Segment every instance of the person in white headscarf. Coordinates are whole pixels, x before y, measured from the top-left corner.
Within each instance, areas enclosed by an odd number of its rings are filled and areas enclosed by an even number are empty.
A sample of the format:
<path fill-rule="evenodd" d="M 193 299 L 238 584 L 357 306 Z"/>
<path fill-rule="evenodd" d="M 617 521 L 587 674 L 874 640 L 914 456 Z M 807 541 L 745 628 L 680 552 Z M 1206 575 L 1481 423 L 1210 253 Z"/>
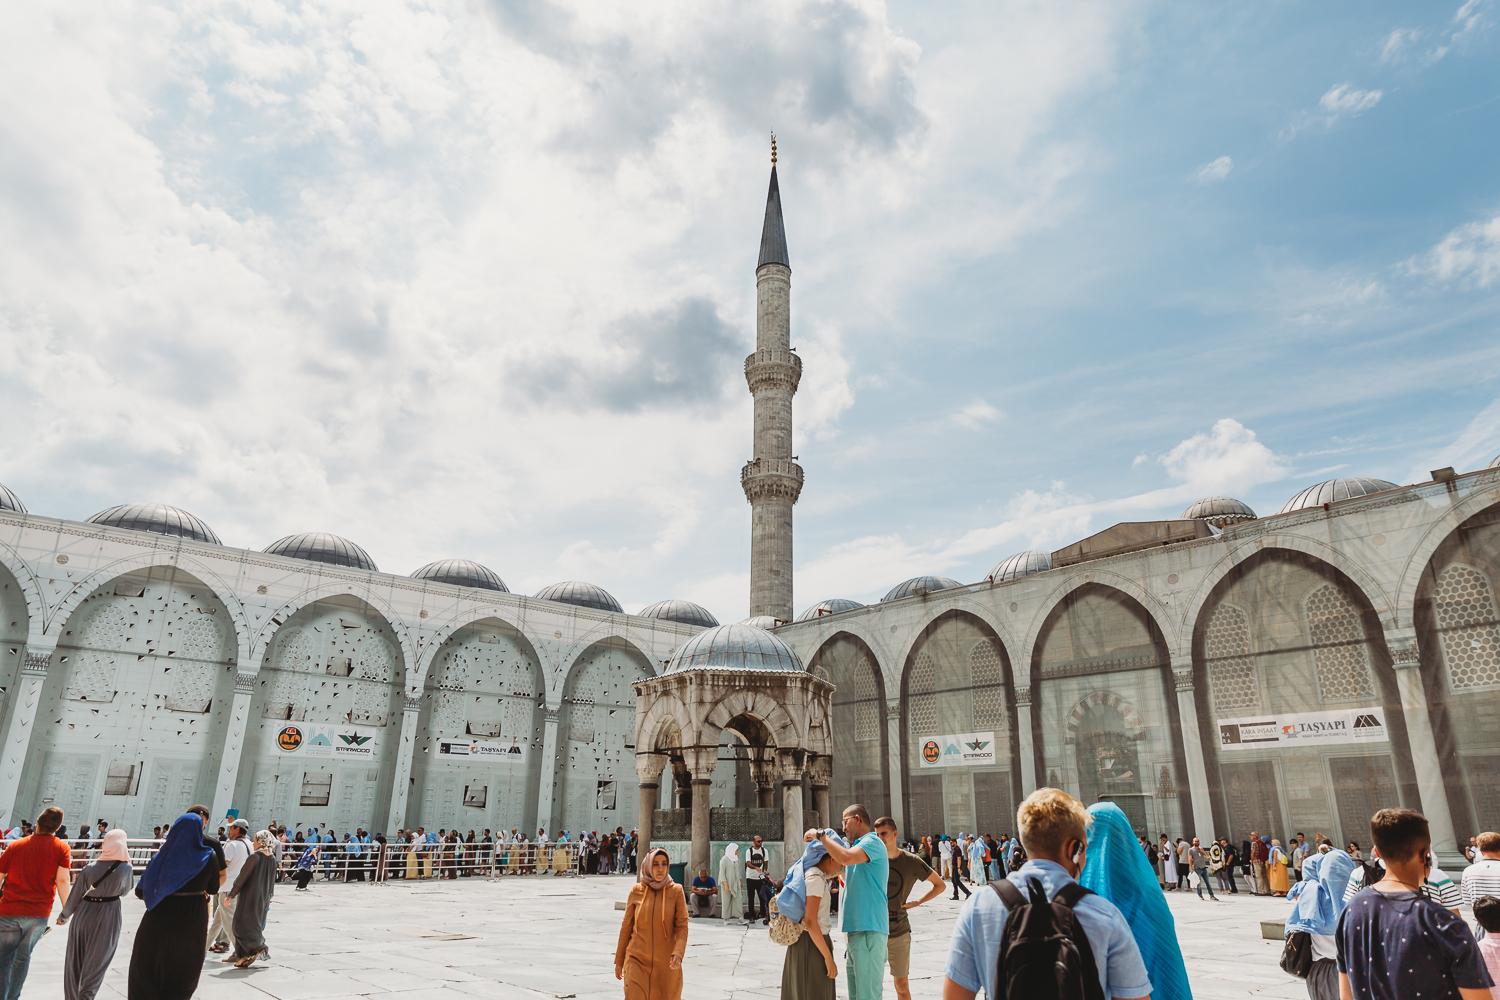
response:
<path fill-rule="evenodd" d="M 721 916 L 726 924 L 735 919 L 742 925 L 748 924 L 743 915 L 745 895 L 742 866 L 738 845 L 730 842 L 726 847 L 719 864 L 719 886 L 721 894 Z"/>

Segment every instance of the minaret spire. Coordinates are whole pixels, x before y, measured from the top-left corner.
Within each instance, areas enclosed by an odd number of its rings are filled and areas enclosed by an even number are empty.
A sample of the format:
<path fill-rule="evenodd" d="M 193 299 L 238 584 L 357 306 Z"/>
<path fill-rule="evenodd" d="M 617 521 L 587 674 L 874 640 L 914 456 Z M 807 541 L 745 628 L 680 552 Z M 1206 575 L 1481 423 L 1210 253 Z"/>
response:
<path fill-rule="evenodd" d="M 754 398 L 754 458 L 742 469 L 742 486 L 752 509 L 752 550 L 750 615 L 789 621 L 793 618 L 793 579 L 792 510 L 803 485 L 803 470 L 792 458 L 792 399 L 800 381 L 802 361 L 790 348 L 790 269 L 776 166 L 778 145 L 772 132 L 772 166 L 757 269 L 757 350 L 745 360 L 747 384 Z"/>

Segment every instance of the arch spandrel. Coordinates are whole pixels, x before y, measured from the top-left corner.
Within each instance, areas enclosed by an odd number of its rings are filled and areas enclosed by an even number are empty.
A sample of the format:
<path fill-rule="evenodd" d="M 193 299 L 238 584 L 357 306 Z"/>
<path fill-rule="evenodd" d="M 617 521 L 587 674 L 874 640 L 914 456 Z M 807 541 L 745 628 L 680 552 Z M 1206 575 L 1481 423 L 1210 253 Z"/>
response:
<path fill-rule="evenodd" d="M 750 689 L 742 689 L 725 694 L 704 713 L 694 741 L 701 745 L 718 742 L 719 734 L 732 720 L 741 716 L 748 716 L 764 723 L 770 731 L 773 741 L 779 747 L 799 747 L 805 744 L 807 733 L 807 720 L 796 705 L 784 706 L 766 693 Z"/>
<path fill-rule="evenodd" d="M 887 694 L 904 691 L 908 663 L 916 647 L 925 637 L 929 627 L 940 618 L 955 613 L 975 618 L 991 631 L 1001 646 L 1003 655 L 1013 664 L 1016 660 L 1017 645 L 1014 632 L 986 604 L 969 599 L 959 598 L 945 601 L 931 609 L 901 637 L 901 654 L 899 659 L 893 659 L 887 668 L 883 668 L 883 680 Z"/>
<path fill-rule="evenodd" d="M 347 598 L 368 605 L 391 629 L 402 659 L 401 669 L 405 696 L 420 697 L 421 688 L 413 686 L 414 671 L 412 667 L 418 660 L 419 653 L 418 644 L 411 628 L 389 602 L 372 593 L 357 593 L 343 581 L 321 581 L 302 591 L 295 597 L 283 603 L 273 612 L 268 613 L 264 624 L 255 635 L 251 648 L 253 659 L 246 661 L 245 672 L 257 672 L 278 633 L 299 613 L 320 601 L 336 598 Z"/>
<path fill-rule="evenodd" d="M 1044 631 L 1064 606 L 1069 597 L 1077 591 L 1096 586 L 1117 591 L 1133 599 L 1155 625 L 1169 653 L 1182 648 L 1183 644 L 1177 623 L 1164 604 L 1136 581 L 1111 571 L 1101 571 L 1092 568 L 1059 582 L 1038 605 L 1039 609 L 1028 625 L 1023 648 L 1025 659 L 1020 662 L 1033 662 L 1038 652 L 1038 644 Z"/>
<path fill-rule="evenodd" d="M 1483 489 L 1476 488 L 1470 495 L 1457 502 L 1429 525 L 1413 547 L 1403 567 L 1395 595 L 1396 626 L 1409 628 L 1413 623 L 1409 617 L 1416 603 L 1423 576 L 1433 558 L 1448 540 L 1465 522 L 1493 507 L 1500 506 L 1500 488 L 1493 484 L 1500 481 L 1500 472 L 1496 472 L 1493 481 Z"/>
<path fill-rule="evenodd" d="M 559 704 L 575 674 L 587 655 L 600 645 L 612 641 L 620 643 L 633 653 L 648 677 L 659 674 L 659 667 L 646 651 L 652 645 L 648 642 L 643 644 L 640 636 L 631 634 L 634 630 L 605 623 L 589 631 L 570 644 L 560 656 L 560 668 L 548 679 L 547 698 L 549 705 Z"/>
<path fill-rule="evenodd" d="M 887 691 L 892 690 L 892 672 L 899 673 L 899 667 L 893 667 L 890 653 L 889 632 L 884 639 L 879 631 L 856 619 L 854 614 L 839 616 L 828 616 L 827 624 L 819 627 L 814 635 L 805 630 L 782 636 L 794 649 L 805 664 L 811 663 L 818 653 L 842 632 L 864 643 Z M 800 639 L 794 642 L 792 636 L 806 636 L 806 640 Z M 834 619 L 848 617 L 848 621 Z"/>
<path fill-rule="evenodd" d="M 494 607 L 480 607 L 449 613 L 444 621 L 428 626 L 423 639 L 424 644 L 408 684 L 409 692 L 425 690 L 426 681 L 437 658 L 454 638 L 465 630 L 493 622 L 512 633 L 523 642 L 537 670 L 538 693 L 546 692 L 546 675 L 537 638 L 524 629 L 517 620 L 519 616 L 509 615 Z"/>
<path fill-rule="evenodd" d="M 47 608 L 40 582 L 29 563 L 8 545 L 0 542 L 0 562 L 15 581 L 24 600 L 27 619 L 26 625 L 28 636 L 39 637 L 46 634 Z"/>

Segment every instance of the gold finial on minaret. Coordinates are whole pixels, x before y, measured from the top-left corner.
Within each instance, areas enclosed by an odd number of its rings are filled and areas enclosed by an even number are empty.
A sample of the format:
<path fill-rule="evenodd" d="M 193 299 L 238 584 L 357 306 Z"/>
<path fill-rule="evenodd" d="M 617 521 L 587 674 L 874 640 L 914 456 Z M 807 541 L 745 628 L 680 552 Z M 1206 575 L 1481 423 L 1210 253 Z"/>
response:
<path fill-rule="evenodd" d="M 777 144 L 776 135 L 773 130 L 771 134 L 772 156 L 772 164 L 775 165 L 777 161 Z"/>

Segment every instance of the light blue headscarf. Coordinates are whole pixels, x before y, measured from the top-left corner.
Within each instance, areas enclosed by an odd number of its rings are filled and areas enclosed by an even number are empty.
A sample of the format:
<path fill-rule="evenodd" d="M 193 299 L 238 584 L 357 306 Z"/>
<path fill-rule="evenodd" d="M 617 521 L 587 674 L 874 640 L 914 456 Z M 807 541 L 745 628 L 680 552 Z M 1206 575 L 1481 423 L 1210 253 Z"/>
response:
<path fill-rule="evenodd" d="M 1303 878 L 1289 891 L 1288 898 L 1295 905 L 1284 926 L 1287 935 L 1297 931 L 1326 935 L 1334 935 L 1339 917 L 1344 907 L 1344 892 L 1350 877 L 1357 864 L 1346 851 L 1334 850 L 1324 854 L 1313 854 L 1303 861 Z"/>
<path fill-rule="evenodd" d="M 803 920 L 806 910 L 805 871 L 815 866 L 828 855 L 828 851 L 819 840 L 815 839 L 807 843 L 803 855 L 791 865 L 785 878 L 783 889 L 774 897 L 779 912 L 798 924 Z M 843 847 L 848 846 L 843 837 L 830 828 L 823 831 L 829 839 Z"/>
<path fill-rule="evenodd" d="M 1114 803 L 1100 802 L 1087 808 L 1092 820 L 1088 832 L 1087 860 L 1077 882 L 1117 906 L 1131 928 L 1150 979 L 1152 1000 L 1192 1000 L 1175 924 L 1154 871 L 1140 847 L 1139 840 L 1122 810 Z"/>

